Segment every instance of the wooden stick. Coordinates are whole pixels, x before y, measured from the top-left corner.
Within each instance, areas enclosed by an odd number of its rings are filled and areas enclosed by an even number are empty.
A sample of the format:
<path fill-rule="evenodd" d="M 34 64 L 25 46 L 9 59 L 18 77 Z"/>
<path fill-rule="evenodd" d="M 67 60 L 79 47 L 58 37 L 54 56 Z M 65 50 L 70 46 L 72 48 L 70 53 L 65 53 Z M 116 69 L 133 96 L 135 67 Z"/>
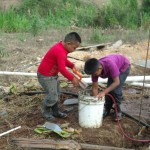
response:
<path fill-rule="evenodd" d="M 16 145 L 20 147 L 35 148 L 42 148 L 44 149 L 49 148 L 56 149 L 77 150 L 85 149 L 89 150 L 87 149 L 98 150 L 135 150 L 133 149 L 119 148 L 115 147 L 103 146 L 90 144 L 82 143 L 78 143 L 72 140 L 62 141 L 57 141 L 46 139 L 37 140 L 31 139 L 19 138 L 17 139 L 12 139 L 11 143 L 12 142 L 15 146 Z"/>

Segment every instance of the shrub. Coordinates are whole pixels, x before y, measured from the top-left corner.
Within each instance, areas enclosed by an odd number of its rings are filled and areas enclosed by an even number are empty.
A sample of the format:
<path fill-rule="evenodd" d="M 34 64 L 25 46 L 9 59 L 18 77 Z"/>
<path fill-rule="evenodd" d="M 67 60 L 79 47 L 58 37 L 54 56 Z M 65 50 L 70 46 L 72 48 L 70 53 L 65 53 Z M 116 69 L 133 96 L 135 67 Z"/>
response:
<path fill-rule="evenodd" d="M 135 0 L 130 1 L 128 0 L 112 0 L 106 5 L 105 5 L 101 8 L 100 8 L 94 21 L 97 26 L 101 26 L 100 25 L 104 28 L 108 28 L 109 27 L 113 28 L 117 26 L 121 26 L 127 28 L 132 28 L 137 27 L 137 1 Z"/>

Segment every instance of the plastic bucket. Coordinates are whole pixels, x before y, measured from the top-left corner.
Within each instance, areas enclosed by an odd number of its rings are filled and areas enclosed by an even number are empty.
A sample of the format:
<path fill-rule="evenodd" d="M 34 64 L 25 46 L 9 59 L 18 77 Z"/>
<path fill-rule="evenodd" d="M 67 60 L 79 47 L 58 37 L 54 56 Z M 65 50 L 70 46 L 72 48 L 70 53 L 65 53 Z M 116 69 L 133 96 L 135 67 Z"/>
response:
<path fill-rule="evenodd" d="M 102 126 L 103 116 L 104 102 L 104 98 L 101 99 L 103 100 L 98 100 L 98 98 L 96 97 L 91 96 L 86 94 L 83 92 L 84 93 L 79 93 L 79 107 L 78 105 L 79 109 L 79 124 L 81 127 L 88 128 L 100 128 L 98 127 Z"/>

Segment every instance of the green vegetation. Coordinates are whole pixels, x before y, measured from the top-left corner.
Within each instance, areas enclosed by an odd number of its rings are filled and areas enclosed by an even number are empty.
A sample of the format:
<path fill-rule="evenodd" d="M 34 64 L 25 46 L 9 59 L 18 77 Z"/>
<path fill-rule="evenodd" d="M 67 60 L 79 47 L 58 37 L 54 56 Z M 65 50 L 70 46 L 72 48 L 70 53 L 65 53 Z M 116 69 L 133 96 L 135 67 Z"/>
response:
<path fill-rule="evenodd" d="M 142 23 L 142 26 L 145 28 L 149 28 L 150 26 L 150 0 L 143 0 L 142 6 L 141 9 L 141 13 L 142 19 L 141 17 L 142 22 L 141 20 Z"/>
<path fill-rule="evenodd" d="M 113 35 L 109 35 L 109 36 L 103 34 L 103 31 L 98 28 L 97 28 L 93 29 L 93 30 L 91 34 L 90 40 L 92 43 L 96 43 L 100 41 L 106 42 L 110 40 L 112 41 L 113 37 L 114 39 Z"/>
<path fill-rule="evenodd" d="M 0 45 L 0 58 L 9 56 L 8 52 L 5 51 L 5 47 L 2 45 Z"/>
<path fill-rule="evenodd" d="M 109 28 L 107 27 L 113 28 L 119 26 L 123 27 L 124 28 L 137 28 L 138 22 L 137 16 L 138 18 L 137 11 L 137 1 L 135 0 L 130 1 L 126 0 L 111 0 L 109 4 L 101 8 L 98 13 L 96 18 L 95 19 L 95 24 L 99 26 L 100 24 L 104 29 L 104 27 Z"/>
<path fill-rule="evenodd" d="M 144 0 L 140 8 L 138 8 L 137 0 L 112 0 L 108 3 L 103 6 L 96 6 L 92 3 L 84 3 L 80 0 L 51 0 L 22 0 L 22 4 L 18 7 L 5 11 L 0 10 L 0 31 L 11 33 L 9 32 L 31 32 L 34 36 L 38 34 L 41 29 L 47 29 L 53 27 L 58 28 L 62 27 L 75 26 L 85 28 L 103 28 L 101 29 L 110 28 L 138 29 L 136 28 L 142 27 L 146 29 L 149 27 L 150 21 L 150 7 L 149 9 L 150 4 L 149 0 Z"/>

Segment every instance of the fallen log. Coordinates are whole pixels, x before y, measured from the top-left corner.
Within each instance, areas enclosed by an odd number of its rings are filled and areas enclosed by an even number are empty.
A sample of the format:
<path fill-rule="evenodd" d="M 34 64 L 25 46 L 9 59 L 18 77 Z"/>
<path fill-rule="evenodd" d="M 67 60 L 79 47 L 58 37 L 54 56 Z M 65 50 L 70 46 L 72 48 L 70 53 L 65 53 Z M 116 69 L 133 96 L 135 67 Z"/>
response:
<path fill-rule="evenodd" d="M 74 150 L 79 150 L 86 149 L 84 150 L 89 149 L 96 150 L 134 150 L 132 149 L 121 148 L 105 146 L 95 145 L 83 143 L 78 143 L 72 140 L 62 141 L 58 141 L 46 139 L 42 139 L 38 140 L 32 139 L 20 138 L 16 138 L 18 139 L 13 139 L 12 138 L 11 143 L 20 147 L 33 148 L 40 148 L 44 149 L 48 148 L 55 149 Z"/>

